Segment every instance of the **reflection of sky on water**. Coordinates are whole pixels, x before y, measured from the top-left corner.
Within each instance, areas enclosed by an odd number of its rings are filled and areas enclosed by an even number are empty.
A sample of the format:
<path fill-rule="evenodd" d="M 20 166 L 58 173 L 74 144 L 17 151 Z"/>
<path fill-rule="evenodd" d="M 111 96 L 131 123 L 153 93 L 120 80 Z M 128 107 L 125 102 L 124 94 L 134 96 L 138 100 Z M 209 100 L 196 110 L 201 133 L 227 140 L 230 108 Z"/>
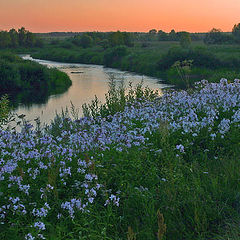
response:
<path fill-rule="evenodd" d="M 53 119 L 56 114 L 56 112 L 61 113 L 62 109 L 66 109 L 66 107 L 70 107 L 72 102 L 74 106 L 78 109 L 80 114 L 82 114 L 82 110 L 81 106 L 85 103 L 90 103 L 96 94 L 99 100 L 104 101 L 105 94 L 108 90 L 108 86 L 109 76 L 114 76 L 115 80 L 117 84 L 123 81 L 125 86 L 128 86 L 128 82 L 133 82 L 134 85 L 142 81 L 143 79 L 145 87 L 147 85 L 153 89 L 158 89 L 166 87 L 167 85 L 159 83 L 159 79 L 143 76 L 108 68 L 104 68 L 103 66 L 95 65 L 74 64 L 64 63 L 50 62 L 52 61 L 36 60 L 40 63 L 46 65 L 50 67 L 56 67 L 65 72 L 69 75 L 72 81 L 72 86 L 66 92 L 62 94 L 54 95 L 50 96 L 46 104 L 32 104 L 31 106 L 27 106 L 21 105 L 16 109 L 16 113 L 21 114 L 25 114 L 30 121 L 37 117 L 40 117 L 41 122 L 49 123 Z M 24 59 L 31 59 L 28 55 Z M 80 73 L 71 73 L 73 72 L 82 72 Z"/>

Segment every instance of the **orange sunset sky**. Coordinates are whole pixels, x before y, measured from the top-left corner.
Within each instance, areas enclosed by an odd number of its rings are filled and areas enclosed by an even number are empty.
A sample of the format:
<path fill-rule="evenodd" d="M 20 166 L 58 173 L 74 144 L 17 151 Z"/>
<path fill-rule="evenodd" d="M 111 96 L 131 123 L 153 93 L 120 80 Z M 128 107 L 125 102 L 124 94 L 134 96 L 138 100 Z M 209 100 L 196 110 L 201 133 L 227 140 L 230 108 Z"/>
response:
<path fill-rule="evenodd" d="M 213 27 L 222 29 L 224 31 L 231 31 L 234 24 L 240 23 L 240 0 L 0 0 L 0 30 L 8 30 L 11 28 L 18 28 L 22 26 L 33 32 L 70 31 L 114 31 L 118 30 L 123 31 L 147 31 L 153 28 L 160 29 L 169 32 L 172 28 L 177 31 L 204 32 L 211 30 Z"/>

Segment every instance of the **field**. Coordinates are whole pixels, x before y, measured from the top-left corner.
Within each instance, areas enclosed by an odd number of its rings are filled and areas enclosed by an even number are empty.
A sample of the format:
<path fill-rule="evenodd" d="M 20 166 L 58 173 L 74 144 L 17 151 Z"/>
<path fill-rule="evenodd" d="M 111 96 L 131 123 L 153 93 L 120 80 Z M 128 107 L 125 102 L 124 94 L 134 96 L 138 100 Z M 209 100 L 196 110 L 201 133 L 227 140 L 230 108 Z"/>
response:
<path fill-rule="evenodd" d="M 194 41 L 186 47 L 175 41 L 159 41 L 146 35 L 140 35 L 131 43 L 113 45 L 105 39 L 99 39 L 102 33 L 97 33 L 97 38 L 85 36 L 85 42 L 80 38 L 72 39 L 63 34 L 42 36 L 47 40 L 41 47 L 18 47 L 4 50 L 19 53 L 30 53 L 33 57 L 64 62 L 81 63 L 92 63 L 162 78 L 168 83 L 174 84 L 176 88 L 167 90 L 161 95 L 139 84 L 135 87 L 117 88 L 114 81 L 110 82 L 105 104 L 100 104 L 97 98 L 90 103 L 83 106 L 84 117 L 80 118 L 74 106 L 56 117 L 49 126 L 44 126 L 36 119 L 36 129 L 22 116 L 12 116 L 7 97 L 2 97 L 0 103 L 0 239 L 14 239 L 83 240 L 201 240 L 240 240 L 240 203 L 240 187 L 239 183 L 240 155 L 240 45 L 235 44 L 207 45 L 200 41 Z M 19 64 L 34 76 L 38 77 L 33 70 L 39 67 L 29 62 L 22 63 L 19 58 L 7 54 L 2 61 L 4 63 L 2 73 L 8 70 L 6 62 L 15 72 L 14 82 L 24 89 L 29 77 L 23 78 L 23 83 L 19 82 L 20 76 Z M 19 130 L 5 127 L 10 120 Z M 11 74 L 7 74 L 6 89 L 10 87 Z M 52 81 L 67 77 L 55 77 L 58 73 L 54 71 Z M 40 67 L 42 73 L 49 77 L 47 70 Z M 36 84 L 37 80 L 33 77 L 32 84 Z M 129 36 L 117 32 L 118 36 Z"/>
<path fill-rule="evenodd" d="M 176 61 L 194 60 L 190 70 L 187 74 L 190 80 L 189 85 L 193 86 L 195 82 L 204 79 L 214 82 L 219 81 L 220 78 L 227 78 L 233 80 L 240 77 L 239 73 L 240 61 L 240 44 L 235 44 L 207 45 L 200 41 L 192 41 L 190 47 L 185 49 L 180 46 L 179 42 L 173 41 L 139 40 L 135 40 L 134 46 L 128 47 L 124 46 L 116 47 L 109 47 L 105 49 L 100 45 L 96 44 L 86 48 L 74 45 L 70 39 L 65 40 L 53 42 L 54 44 L 48 44 L 41 50 L 34 53 L 33 57 L 64 62 L 101 64 L 106 66 L 134 72 L 164 79 L 168 83 L 174 84 L 177 87 L 184 88 L 189 87 L 182 80 L 174 67 L 172 67 Z"/>
<path fill-rule="evenodd" d="M 22 119 L 22 131 L 0 130 L 1 147 L 0 160 L 0 239 L 47 239 L 54 240 L 67 239 L 156 240 L 170 239 L 175 240 L 239 239 L 239 201 L 240 133 L 239 129 L 240 83 L 236 80 L 233 84 L 221 79 L 221 83 L 210 83 L 203 81 L 194 88 L 186 91 L 168 91 L 161 98 L 157 93 L 139 86 L 124 93 L 124 89 L 116 89 L 113 84 L 109 90 L 106 104 L 100 106 L 92 105 L 85 105 L 85 118 L 78 118 L 74 109 L 56 118 L 49 127 L 34 129 Z M 7 105 L 4 99 L 0 102 L 2 110 Z M 75 119 L 68 118 L 71 111 Z M 2 118 L 6 118 L 6 114 L 1 114 Z"/>

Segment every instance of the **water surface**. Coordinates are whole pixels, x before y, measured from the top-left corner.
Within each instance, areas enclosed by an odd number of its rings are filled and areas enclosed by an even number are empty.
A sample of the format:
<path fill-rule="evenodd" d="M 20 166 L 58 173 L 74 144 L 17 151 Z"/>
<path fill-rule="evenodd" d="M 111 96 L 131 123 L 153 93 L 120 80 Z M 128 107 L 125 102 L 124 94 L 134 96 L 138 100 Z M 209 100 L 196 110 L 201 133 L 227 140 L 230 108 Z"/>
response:
<path fill-rule="evenodd" d="M 31 58 L 29 55 L 24 55 L 23 58 L 28 60 L 32 60 L 49 67 L 55 67 L 64 72 L 67 73 L 72 81 L 72 85 L 65 93 L 50 96 L 45 103 L 41 104 L 31 103 L 27 104 L 19 103 L 19 104 L 15 111 L 18 114 L 25 114 L 27 119 L 31 121 L 37 117 L 40 117 L 41 122 L 50 123 L 57 113 L 61 113 L 62 110 L 70 107 L 72 103 L 79 111 L 80 117 L 82 114 L 82 105 L 85 103 L 90 103 L 95 95 L 103 102 L 108 89 L 109 76 L 113 76 L 118 85 L 122 81 L 126 87 L 130 81 L 135 85 L 143 80 L 145 85 L 149 86 L 151 88 L 160 90 L 169 86 L 163 83 L 158 79 L 118 70 L 104 67 L 99 65 L 81 64 L 62 63 Z"/>

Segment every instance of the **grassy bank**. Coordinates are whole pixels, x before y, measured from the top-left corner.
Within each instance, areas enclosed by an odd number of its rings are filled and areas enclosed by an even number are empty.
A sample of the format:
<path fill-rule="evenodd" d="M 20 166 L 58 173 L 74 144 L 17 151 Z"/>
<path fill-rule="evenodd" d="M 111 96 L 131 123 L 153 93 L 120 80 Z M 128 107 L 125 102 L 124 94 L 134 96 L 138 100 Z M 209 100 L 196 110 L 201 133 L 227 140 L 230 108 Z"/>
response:
<path fill-rule="evenodd" d="M 219 78 L 224 77 L 232 80 L 240 77 L 238 70 L 240 66 L 240 46 L 236 44 L 234 45 L 206 45 L 201 41 L 195 41 L 187 48 L 180 47 L 179 43 L 175 41 L 135 41 L 133 46 L 130 47 L 126 46 L 104 47 L 98 44 L 84 48 L 73 44 L 70 39 L 57 42 L 53 44 L 45 44 L 45 47 L 31 56 L 38 58 L 64 62 L 102 64 L 104 66 L 116 68 L 165 79 L 169 83 L 174 84 L 179 87 L 186 87 L 186 84 L 182 82 L 176 70 L 172 66 L 176 61 L 193 60 L 193 64 L 189 75 L 191 84 L 202 79 L 207 79 L 212 82 L 218 81 Z"/>
<path fill-rule="evenodd" d="M 0 52 L 0 88 L 2 94 L 6 93 L 15 98 L 21 98 L 17 100 L 19 100 L 22 102 L 31 102 L 34 100 L 33 96 L 38 100 L 44 99 L 51 94 L 60 93 L 65 91 L 71 85 L 71 81 L 65 73 L 61 72 L 56 69 L 50 69 L 37 63 L 30 61 L 26 61 L 15 55 L 8 52 Z"/>
<path fill-rule="evenodd" d="M 198 84 L 194 90 L 184 91 L 171 91 L 160 97 L 149 89 L 130 89 L 128 93 L 124 93 L 123 89 L 117 90 L 113 84 L 107 95 L 106 105 L 85 105 L 85 118 L 70 119 L 67 114 L 57 117 L 51 125 L 44 129 L 32 129 L 30 124 L 23 125 L 21 132 L 0 130 L 1 147 L 0 160 L 0 239 L 88 239 L 94 240 L 107 239 L 111 240 L 130 239 L 144 240 L 167 239 L 175 240 L 239 239 L 239 166 L 240 138 L 239 126 L 240 84 L 238 80 L 231 84 L 224 80 L 219 83 L 211 84 L 204 81 Z"/>

